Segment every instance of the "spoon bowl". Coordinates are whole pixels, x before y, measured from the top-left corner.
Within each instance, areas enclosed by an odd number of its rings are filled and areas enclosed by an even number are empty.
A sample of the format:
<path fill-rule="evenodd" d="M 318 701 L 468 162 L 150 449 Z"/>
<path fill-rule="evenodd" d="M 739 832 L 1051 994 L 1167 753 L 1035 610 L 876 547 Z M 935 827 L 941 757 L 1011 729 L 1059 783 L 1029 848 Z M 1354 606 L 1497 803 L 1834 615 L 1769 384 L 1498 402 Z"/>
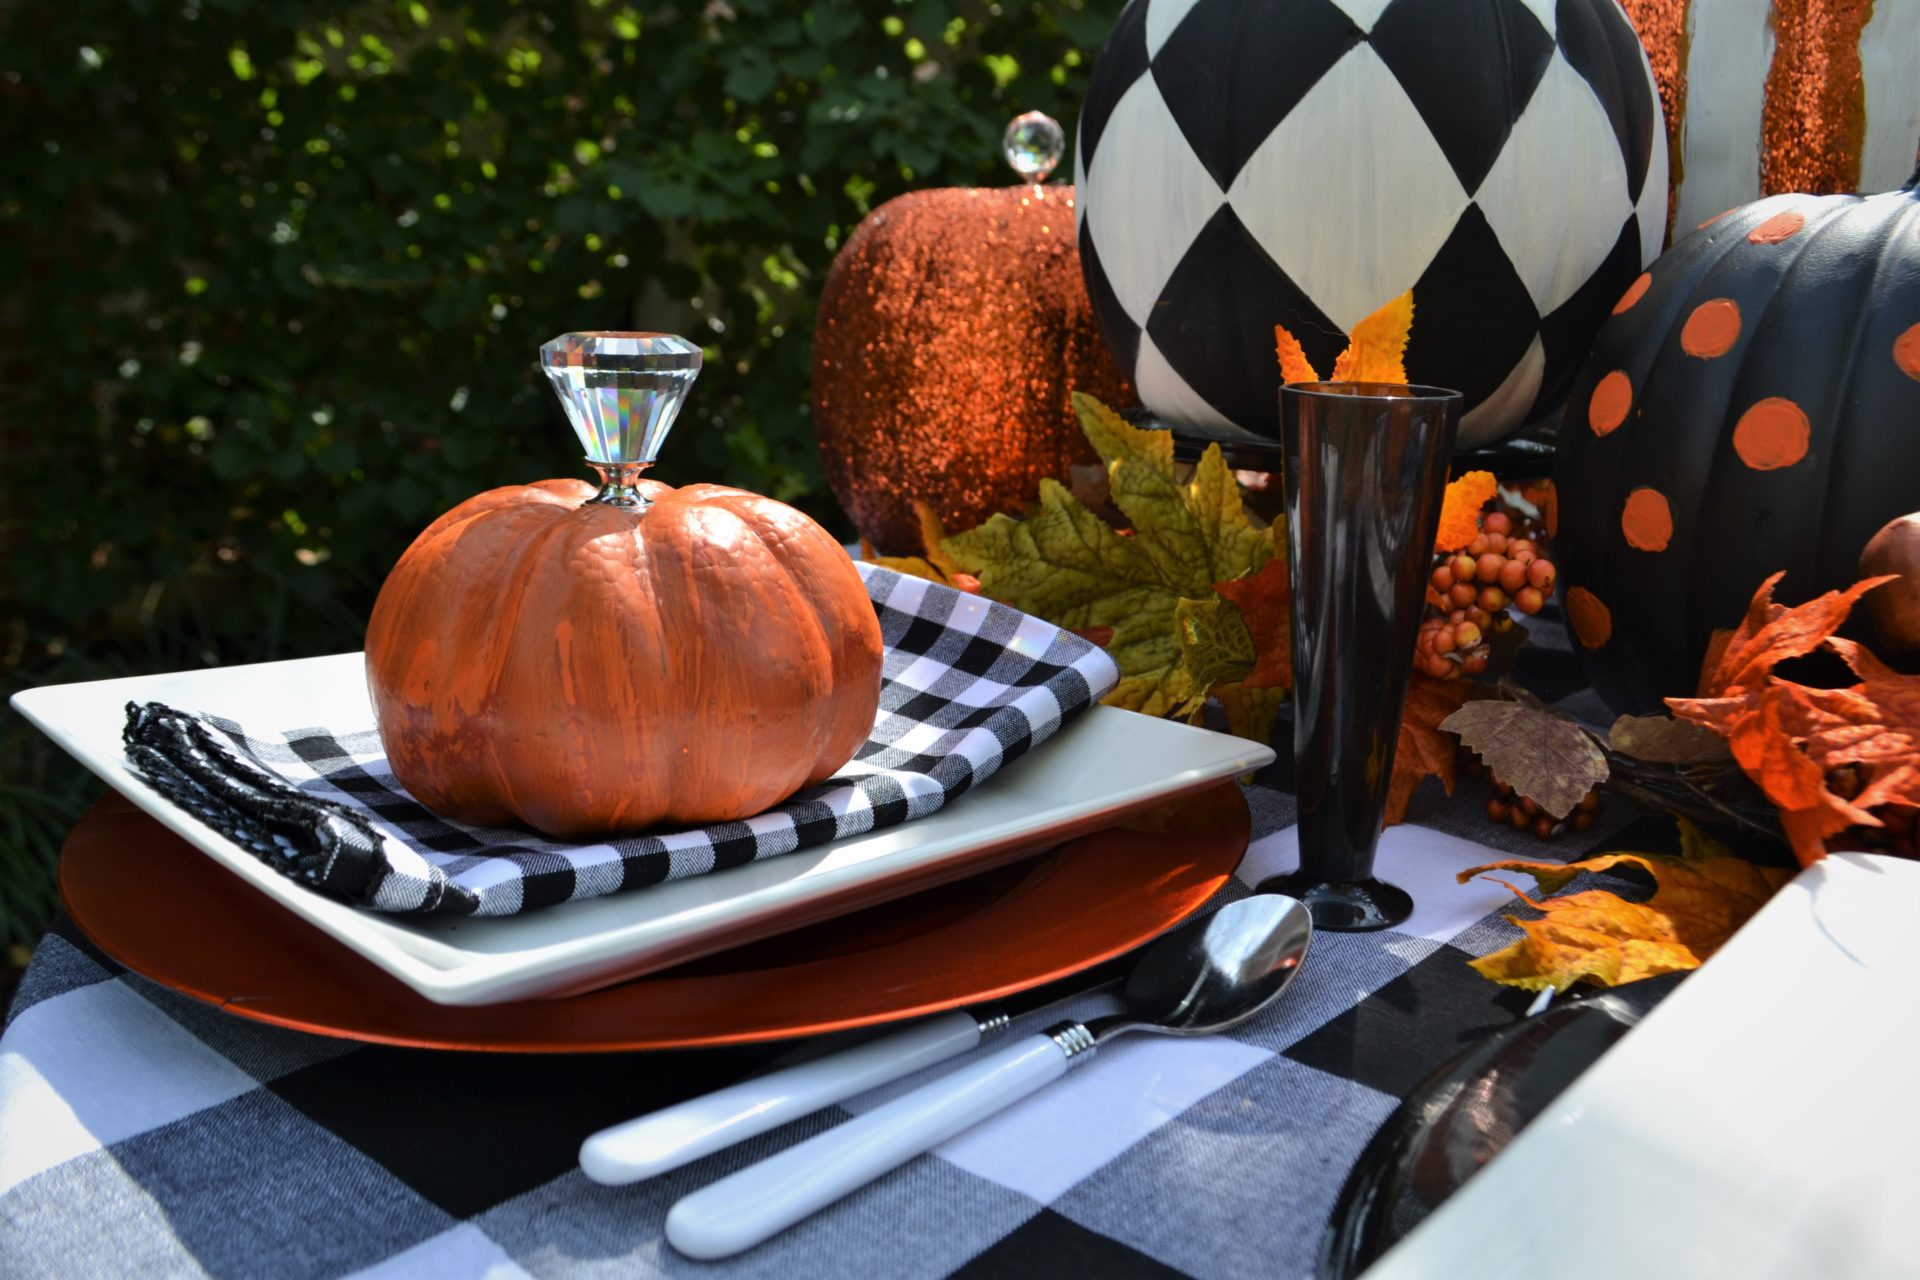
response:
<path fill-rule="evenodd" d="M 1277 894 L 1259 894 L 1224 906 L 1210 916 L 1187 923 L 1155 941 L 1140 953 L 1119 994 L 1128 1012 L 1086 1023 L 1096 1042 L 1130 1029 L 1186 1036 L 1213 1034 L 1230 1028 L 1260 1012 L 1286 989 L 1308 953 L 1313 931 L 1311 914 L 1301 902 Z"/>

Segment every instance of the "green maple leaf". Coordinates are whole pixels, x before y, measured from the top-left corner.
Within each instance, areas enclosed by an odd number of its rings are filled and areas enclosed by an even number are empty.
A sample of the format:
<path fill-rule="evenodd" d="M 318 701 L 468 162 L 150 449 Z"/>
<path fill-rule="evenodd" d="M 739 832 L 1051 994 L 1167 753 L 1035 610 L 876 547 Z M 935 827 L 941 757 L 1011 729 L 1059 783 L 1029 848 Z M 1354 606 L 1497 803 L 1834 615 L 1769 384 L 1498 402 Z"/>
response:
<path fill-rule="evenodd" d="M 1256 661 L 1254 642 L 1238 608 L 1216 594 L 1204 600 L 1180 599 L 1175 606 L 1176 638 L 1181 650 L 1182 666 L 1193 688 L 1188 705 L 1179 709 L 1196 721 L 1207 693 L 1215 684 L 1237 682 L 1253 669 Z"/>
<path fill-rule="evenodd" d="M 982 593 L 1069 629 L 1112 628 L 1107 647 L 1123 677 L 1105 701 L 1149 714 L 1193 713 L 1215 683 L 1239 680 L 1253 668 L 1252 642 L 1236 608 L 1215 595 L 1212 584 L 1255 572 L 1275 554 L 1274 530 L 1255 527 L 1244 512 L 1237 485 L 1217 446 L 1209 446 L 1186 485 L 1175 479 L 1171 434 L 1133 427 L 1094 398 L 1077 393 L 1072 397 L 1083 429 L 1107 468 L 1113 502 L 1133 525 L 1129 534 L 1121 534 L 1054 480 L 1042 481 L 1039 513 L 1023 521 L 999 514 L 974 530 L 944 538 L 940 549 L 980 581 Z"/>

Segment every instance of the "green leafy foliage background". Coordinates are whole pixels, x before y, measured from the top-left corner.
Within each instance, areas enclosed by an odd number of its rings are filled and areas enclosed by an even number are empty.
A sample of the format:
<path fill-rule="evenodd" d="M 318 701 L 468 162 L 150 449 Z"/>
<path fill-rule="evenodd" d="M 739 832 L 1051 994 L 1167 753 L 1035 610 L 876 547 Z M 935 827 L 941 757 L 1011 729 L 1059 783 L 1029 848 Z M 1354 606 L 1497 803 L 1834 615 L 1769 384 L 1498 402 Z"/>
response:
<path fill-rule="evenodd" d="M 70 0 L 0 7 L 0 683 L 7 693 L 36 683 L 353 649 L 384 573 L 419 527 L 460 498 L 495 485 L 581 472 L 577 450 L 533 364 L 537 345 L 564 330 L 641 327 L 685 333 L 706 345 L 707 368 L 663 458 L 662 479 L 721 479 L 782 498 L 847 532 L 822 482 L 807 407 L 813 301 L 835 250 L 870 208 L 913 187 L 1004 183 L 999 132 L 1019 110 L 1044 109 L 1071 128 L 1090 65 L 1120 0 L 688 0 L 684 3 L 307 3 L 300 0 Z M 49 869 L 58 841 L 94 788 L 9 711 L 0 725 L 0 945 L 26 943 L 51 912 Z"/>

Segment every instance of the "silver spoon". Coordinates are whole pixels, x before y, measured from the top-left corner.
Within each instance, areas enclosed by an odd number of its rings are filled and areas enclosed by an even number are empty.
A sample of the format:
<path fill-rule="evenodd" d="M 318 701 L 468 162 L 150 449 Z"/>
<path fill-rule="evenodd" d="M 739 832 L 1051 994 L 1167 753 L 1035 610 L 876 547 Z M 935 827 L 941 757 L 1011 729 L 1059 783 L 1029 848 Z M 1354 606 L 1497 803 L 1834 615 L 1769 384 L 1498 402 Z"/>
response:
<path fill-rule="evenodd" d="M 1280 895 L 1261 894 L 1227 905 L 1209 917 L 1183 925 L 1144 949 L 1128 974 L 1120 992 L 1123 1014 L 1059 1024 L 952 1072 L 925 1086 L 692 1193 L 674 1205 L 666 1220 L 666 1238 L 681 1253 L 700 1260 L 726 1257 L 752 1247 L 1058 1078 L 1112 1037 L 1136 1030 L 1187 1037 L 1221 1032 L 1248 1019 L 1280 997 L 1307 955 L 1312 933 L 1311 916 L 1300 902 Z"/>

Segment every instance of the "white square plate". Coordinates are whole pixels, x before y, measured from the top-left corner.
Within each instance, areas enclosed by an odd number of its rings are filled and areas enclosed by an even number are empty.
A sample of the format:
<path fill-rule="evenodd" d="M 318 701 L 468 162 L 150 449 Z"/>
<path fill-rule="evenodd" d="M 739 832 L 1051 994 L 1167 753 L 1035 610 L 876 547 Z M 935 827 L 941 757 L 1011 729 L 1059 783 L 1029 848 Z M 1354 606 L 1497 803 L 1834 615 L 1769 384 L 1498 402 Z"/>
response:
<path fill-rule="evenodd" d="M 982 871 L 1111 824 L 1127 815 L 1271 762 L 1274 752 L 1252 741 L 1097 705 L 979 787 L 926 818 L 767 860 L 648 888 L 496 919 L 403 917 L 358 910 L 288 880 L 151 789 L 127 767 L 120 740 L 128 701 L 157 701 L 263 729 L 372 722 L 360 653 L 319 658 L 47 687 L 15 694 L 13 706 L 117 791 L 251 885 L 431 1000 L 449 1005 L 477 1005 L 584 991 Z"/>

